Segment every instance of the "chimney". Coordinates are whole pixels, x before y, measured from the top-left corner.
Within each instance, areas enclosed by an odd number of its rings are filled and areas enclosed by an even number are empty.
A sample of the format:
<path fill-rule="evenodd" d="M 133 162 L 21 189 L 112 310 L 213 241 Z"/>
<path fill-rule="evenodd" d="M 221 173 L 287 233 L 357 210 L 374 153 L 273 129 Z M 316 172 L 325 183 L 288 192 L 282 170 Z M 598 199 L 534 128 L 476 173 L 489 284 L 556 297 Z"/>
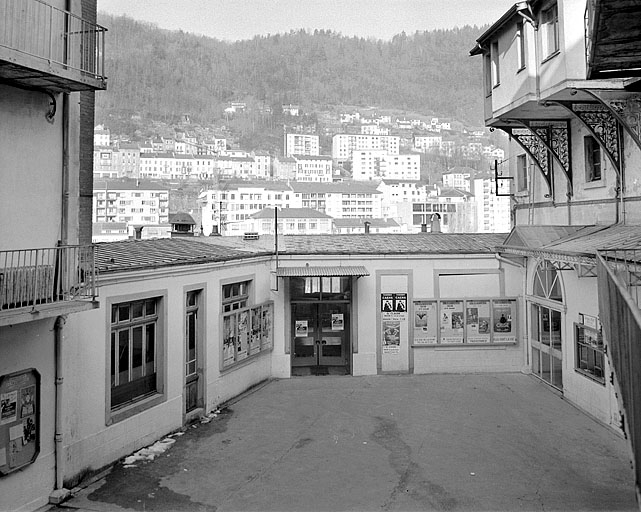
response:
<path fill-rule="evenodd" d="M 440 216 L 441 215 L 437 213 L 433 213 L 431 217 L 431 228 L 430 232 L 433 233 L 441 233 Z"/>
<path fill-rule="evenodd" d="M 364 224 L 364 229 L 365 234 L 369 234 L 370 232 L 370 224 L 372 224 L 368 221 L 365 221 Z"/>
<path fill-rule="evenodd" d="M 138 226 L 140 227 L 134 227 L 135 233 L 135 234 L 134 238 L 138 240 L 142 238 L 142 234 L 143 226 Z"/>
<path fill-rule="evenodd" d="M 427 225 L 426 223 L 422 223 L 421 226 L 421 233 L 427 233 Z"/>

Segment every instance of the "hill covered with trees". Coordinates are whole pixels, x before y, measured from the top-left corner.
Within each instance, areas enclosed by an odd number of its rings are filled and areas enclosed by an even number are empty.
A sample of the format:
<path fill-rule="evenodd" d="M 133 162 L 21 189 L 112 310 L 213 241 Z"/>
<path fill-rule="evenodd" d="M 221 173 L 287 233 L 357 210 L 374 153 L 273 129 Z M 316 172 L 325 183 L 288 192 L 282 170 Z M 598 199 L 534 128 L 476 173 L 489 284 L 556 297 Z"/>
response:
<path fill-rule="evenodd" d="M 151 24 L 122 16 L 116 17 L 99 13 L 99 23 L 108 28 L 106 43 L 106 70 L 108 78 L 108 90 L 97 94 L 96 122 L 104 122 L 107 116 L 135 113 L 158 119 L 170 119 L 186 113 L 201 123 L 218 120 L 229 101 L 245 101 L 250 106 L 268 106 L 276 108 L 289 103 L 301 104 L 307 112 L 316 107 L 346 104 L 422 112 L 451 117 L 474 124 L 482 125 L 482 90 L 481 59 L 470 57 L 468 52 L 483 29 L 476 26 L 396 35 L 391 41 L 347 37 L 333 31 L 317 30 L 310 32 L 302 30 L 281 34 L 256 37 L 250 40 L 228 42 L 178 31 L 168 31 Z"/>

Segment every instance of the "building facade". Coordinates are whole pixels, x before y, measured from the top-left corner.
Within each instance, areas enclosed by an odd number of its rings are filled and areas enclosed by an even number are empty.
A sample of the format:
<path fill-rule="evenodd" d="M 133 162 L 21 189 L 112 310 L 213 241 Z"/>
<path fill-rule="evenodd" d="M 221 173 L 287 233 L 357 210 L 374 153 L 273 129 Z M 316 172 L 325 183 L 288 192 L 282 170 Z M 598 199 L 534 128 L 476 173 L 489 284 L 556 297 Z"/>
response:
<path fill-rule="evenodd" d="M 24 0 L 20 2 L 4 2 L 0 12 L 0 25 L 12 28 L 0 32 L 0 223 L 0 396 L 2 412 L 0 422 L 0 510 L 35 510 L 51 501 L 58 502 L 68 493 L 65 444 L 68 440 L 69 426 L 65 424 L 62 404 L 70 389 L 65 381 L 62 354 L 66 354 L 66 322 L 97 307 L 97 283 L 93 263 L 95 252 L 91 244 L 91 207 L 88 200 L 92 186 L 95 92 L 106 89 L 106 76 L 98 55 L 104 56 L 104 29 L 96 24 L 96 2 L 89 0 L 74 2 Z M 67 41 L 66 45 L 43 45 L 40 36 L 47 33 L 53 41 Z"/>

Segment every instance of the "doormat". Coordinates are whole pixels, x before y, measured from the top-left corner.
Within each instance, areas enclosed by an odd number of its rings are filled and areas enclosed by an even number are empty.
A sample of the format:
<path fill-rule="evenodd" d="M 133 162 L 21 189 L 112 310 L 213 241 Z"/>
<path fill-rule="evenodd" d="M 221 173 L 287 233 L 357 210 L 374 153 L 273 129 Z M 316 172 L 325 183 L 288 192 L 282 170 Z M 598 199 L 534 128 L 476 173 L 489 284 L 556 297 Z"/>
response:
<path fill-rule="evenodd" d="M 329 368 L 326 366 L 313 366 L 315 367 L 311 367 L 312 376 L 313 375 L 329 375 Z"/>

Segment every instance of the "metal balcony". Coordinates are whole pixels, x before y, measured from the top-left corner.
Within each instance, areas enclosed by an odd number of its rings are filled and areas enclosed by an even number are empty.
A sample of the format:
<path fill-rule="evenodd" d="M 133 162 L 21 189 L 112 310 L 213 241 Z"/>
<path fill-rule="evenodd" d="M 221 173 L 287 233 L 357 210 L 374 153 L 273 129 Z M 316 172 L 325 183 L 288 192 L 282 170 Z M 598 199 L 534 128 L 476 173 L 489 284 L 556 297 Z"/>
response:
<path fill-rule="evenodd" d="M 40 88 L 55 92 L 65 92 L 106 89 L 106 77 L 104 73 L 104 36 L 107 29 L 79 17 L 67 11 L 58 9 L 40 0 L 0 0 L 0 80 L 19 86 Z"/>
<path fill-rule="evenodd" d="M 93 308 L 98 293 L 95 266 L 95 246 L 62 246 L 54 248 L 0 251 L 0 325 L 18 323 Z"/>

